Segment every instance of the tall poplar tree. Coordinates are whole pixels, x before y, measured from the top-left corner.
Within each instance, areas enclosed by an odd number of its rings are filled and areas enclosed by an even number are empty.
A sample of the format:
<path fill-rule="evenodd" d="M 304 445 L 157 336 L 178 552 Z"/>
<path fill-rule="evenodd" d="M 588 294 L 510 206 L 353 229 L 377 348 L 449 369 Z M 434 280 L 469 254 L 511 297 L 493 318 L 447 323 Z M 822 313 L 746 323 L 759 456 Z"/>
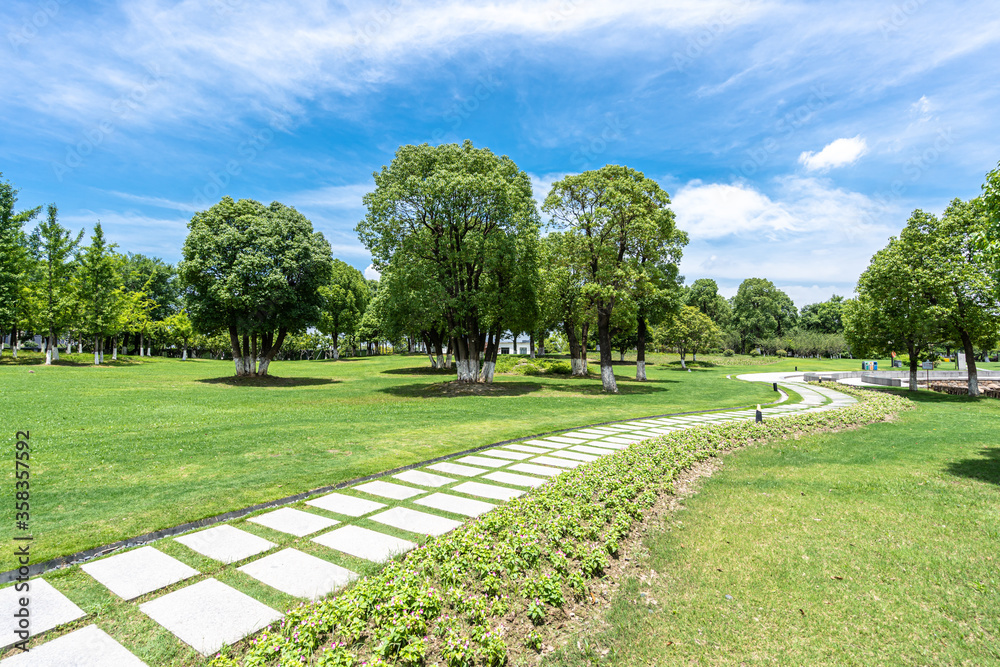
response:
<path fill-rule="evenodd" d="M 70 231 L 57 222 L 58 210 L 54 204 L 47 207 L 47 218 L 38 225 L 30 237 L 30 241 L 34 262 L 32 297 L 36 312 L 36 320 L 47 336 L 45 364 L 49 365 L 58 358 L 58 336 L 71 324 L 72 306 L 75 299 L 72 277 L 74 270 L 73 254 L 77 249 L 84 235 L 83 230 L 74 238 Z"/>
<path fill-rule="evenodd" d="M 29 265 L 29 256 L 27 240 L 23 230 L 24 224 L 34 218 L 41 211 L 41 206 L 21 212 L 15 212 L 18 191 L 7 181 L 0 180 L 0 353 L 2 353 L 2 340 L 9 332 L 14 355 L 16 358 L 19 325 L 27 309 L 25 280 Z"/>

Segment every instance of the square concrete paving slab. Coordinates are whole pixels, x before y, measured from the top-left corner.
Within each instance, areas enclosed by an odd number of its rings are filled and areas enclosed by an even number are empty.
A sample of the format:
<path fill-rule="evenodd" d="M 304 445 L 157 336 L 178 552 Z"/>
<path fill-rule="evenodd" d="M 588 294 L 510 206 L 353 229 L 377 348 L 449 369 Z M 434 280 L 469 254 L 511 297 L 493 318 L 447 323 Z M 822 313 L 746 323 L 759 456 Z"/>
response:
<path fill-rule="evenodd" d="M 124 600 L 129 600 L 199 574 L 199 572 L 178 560 L 161 552 L 150 546 L 146 546 L 135 550 L 123 553 L 82 565 L 80 568 Z"/>
<path fill-rule="evenodd" d="M 418 470 L 409 470 L 392 476 L 393 478 L 416 485 L 436 488 L 458 481 L 453 478 L 446 477 Z"/>
<path fill-rule="evenodd" d="M 639 441 L 639 438 L 608 437 L 601 440 L 604 442 L 609 442 L 619 444 L 632 444 Z"/>
<path fill-rule="evenodd" d="M 282 618 L 283 614 L 261 603 L 247 595 L 215 579 L 211 578 L 139 605 L 141 611 L 200 653 L 206 656 L 251 634 Z"/>
<path fill-rule="evenodd" d="M 440 536 L 462 525 L 462 522 L 433 515 L 402 507 L 396 507 L 381 513 L 373 515 L 370 519 L 379 523 L 411 532 L 424 535 Z"/>
<path fill-rule="evenodd" d="M 21 653 L 0 662 L 3 667 L 146 667 L 146 663 L 140 660 L 110 636 L 95 625 L 90 625 L 33 648 L 29 652 Z"/>
<path fill-rule="evenodd" d="M 337 493 L 332 493 L 321 497 L 307 500 L 305 504 L 335 513 L 353 517 L 359 517 L 385 507 L 386 504 Z"/>
<path fill-rule="evenodd" d="M 356 557 L 375 562 L 384 562 L 400 554 L 405 553 L 417 547 L 415 543 L 379 532 L 352 525 L 348 525 L 316 537 L 312 541 L 327 547 Z"/>
<path fill-rule="evenodd" d="M 530 458 L 530 454 L 513 451 L 508 451 L 505 449 L 492 449 L 481 452 L 485 455 L 498 458 L 518 461 Z"/>
<path fill-rule="evenodd" d="M 597 446 L 593 446 L 588 444 L 589 445 L 579 445 L 568 448 L 566 451 L 572 451 L 599 456 L 605 456 L 614 453 L 615 450 L 611 448 L 605 448 Z M 624 448 L 628 446 L 620 446 Z"/>
<path fill-rule="evenodd" d="M 509 461 L 491 458 L 483 456 L 466 456 L 456 460 L 461 463 L 465 463 L 475 465 L 479 465 L 491 468 L 504 467 Z"/>
<path fill-rule="evenodd" d="M 484 479 L 488 479 L 492 481 L 517 486 L 532 488 L 536 488 L 544 484 L 547 480 L 527 476 L 503 472 L 492 472 L 484 476 Z"/>
<path fill-rule="evenodd" d="M 575 438 L 563 436 L 549 436 L 545 439 L 555 442 L 567 444 L 576 444 L 587 441 L 587 438 Z"/>
<path fill-rule="evenodd" d="M 469 499 L 443 493 L 436 493 L 416 501 L 416 504 L 469 517 L 477 517 L 495 508 L 495 505 L 481 501 Z"/>
<path fill-rule="evenodd" d="M 547 448 L 549 449 L 560 446 L 559 444 L 550 442 L 543 440 L 535 439 L 525 441 L 526 444 L 536 446 Z"/>
<path fill-rule="evenodd" d="M 527 453 L 542 454 L 548 453 L 551 449 L 546 448 L 516 444 L 506 445 L 505 448 Z"/>
<path fill-rule="evenodd" d="M 610 435 L 614 434 L 618 432 L 617 430 L 600 427 L 601 428 L 595 428 L 578 431 L 583 433 L 601 435 Z"/>
<path fill-rule="evenodd" d="M 275 544 L 263 538 L 241 530 L 227 524 L 223 524 L 212 528 L 176 538 L 176 541 L 207 557 L 229 564 L 240 561 L 273 548 Z"/>
<path fill-rule="evenodd" d="M 476 476 L 487 471 L 485 469 L 445 462 L 427 466 L 428 469 L 446 473 L 453 474 L 465 477 L 469 477 Z"/>
<path fill-rule="evenodd" d="M 543 441 L 544 445 L 552 449 L 559 449 L 567 447 L 571 444 L 576 444 L 574 443 L 569 443 L 552 441 L 545 439 L 547 440 Z"/>
<path fill-rule="evenodd" d="M 242 566 L 238 570 L 271 587 L 293 596 L 312 600 L 316 600 L 342 588 L 359 575 L 324 559 L 290 548 L 278 552 Z"/>
<path fill-rule="evenodd" d="M 248 521 L 282 532 L 300 537 L 320 531 L 338 524 L 339 521 L 296 509 L 286 507 L 248 519 Z"/>
<path fill-rule="evenodd" d="M 586 454 L 574 451 L 571 451 L 571 447 L 566 449 L 557 451 L 552 453 L 552 457 L 561 458 L 582 462 L 591 462 L 599 459 L 601 457 L 590 454 Z"/>
<path fill-rule="evenodd" d="M 382 481 L 373 481 L 353 487 L 353 490 L 359 491 L 373 495 L 398 500 L 404 500 L 426 492 L 424 490 Z"/>
<path fill-rule="evenodd" d="M 575 449 L 578 451 L 586 451 L 584 450 L 579 450 L 578 447 L 590 447 L 599 449 L 620 451 L 628 448 L 630 446 L 624 444 L 607 442 L 605 441 L 591 441 L 584 445 L 575 446 L 569 449 Z"/>
<path fill-rule="evenodd" d="M 526 473 L 532 475 L 541 475 L 547 477 L 552 477 L 565 472 L 560 469 L 528 463 L 518 463 L 510 466 L 511 471 Z M 491 478 L 498 482 L 503 480 L 498 480 L 494 477 L 487 476 L 487 478 Z"/>
<path fill-rule="evenodd" d="M 464 482 L 452 488 L 451 491 L 487 498 L 498 500 L 508 501 L 524 494 L 523 491 L 474 482 Z"/>
<path fill-rule="evenodd" d="M 583 463 L 579 461 L 574 461 L 567 459 L 559 458 L 552 456 L 540 456 L 532 459 L 531 463 L 541 464 L 567 468 L 576 468 Z"/>
<path fill-rule="evenodd" d="M 14 634 L 15 619 L 14 614 L 21 609 L 19 601 L 23 597 L 29 597 L 30 637 L 85 616 L 85 612 L 64 595 L 43 579 L 30 579 L 28 591 L 17 591 L 13 583 L 0 590 L 0 616 L 3 620 L 0 626 L 0 648 L 19 642 L 21 638 Z"/>

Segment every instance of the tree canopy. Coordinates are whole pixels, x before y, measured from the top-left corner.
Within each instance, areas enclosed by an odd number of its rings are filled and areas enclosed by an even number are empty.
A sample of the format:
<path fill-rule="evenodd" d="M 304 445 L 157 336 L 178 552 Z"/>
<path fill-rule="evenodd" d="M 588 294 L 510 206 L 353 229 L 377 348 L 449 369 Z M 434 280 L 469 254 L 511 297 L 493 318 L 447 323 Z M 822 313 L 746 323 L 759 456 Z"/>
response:
<path fill-rule="evenodd" d="M 742 351 L 746 351 L 761 340 L 786 334 L 796 325 L 798 312 L 791 299 L 769 280 L 758 278 L 750 278 L 742 282 L 733 300 L 732 325 L 740 337 Z"/>

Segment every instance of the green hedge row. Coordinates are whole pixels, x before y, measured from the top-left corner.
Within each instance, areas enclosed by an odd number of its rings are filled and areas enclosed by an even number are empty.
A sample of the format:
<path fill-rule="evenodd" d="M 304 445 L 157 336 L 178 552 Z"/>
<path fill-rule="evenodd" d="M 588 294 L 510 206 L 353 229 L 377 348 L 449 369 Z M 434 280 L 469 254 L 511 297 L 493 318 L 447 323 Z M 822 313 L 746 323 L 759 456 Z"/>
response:
<path fill-rule="evenodd" d="M 313 666 L 325 667 L 446 665 L 450 667 L 497 667 L 506 663 L 508 646 L 493 629 L 498 619 L 512 612 L 538 626 L 570 596 L 585 596 L 589 579 L 601 576 L 631 529 L 661 494 L 670 492 L 680 471 L 719 452 L 786 436 L 878 422 L 910 405 L 908 400 L 893 394 L 844 389 L 860 398 L 858 403 L 841 409 L 773 419 L 759 425 L 748 421 L 699 427 L 648 440 L 566 473 L 441 538 L 433 540 L 337 596 L 291 609 L 281 623 L 261 633 L 245 645 L 214 657 L 210 667 Z M 541 636 L 531 632 L 524 643 L 533 648 L 541 648 Z"/>

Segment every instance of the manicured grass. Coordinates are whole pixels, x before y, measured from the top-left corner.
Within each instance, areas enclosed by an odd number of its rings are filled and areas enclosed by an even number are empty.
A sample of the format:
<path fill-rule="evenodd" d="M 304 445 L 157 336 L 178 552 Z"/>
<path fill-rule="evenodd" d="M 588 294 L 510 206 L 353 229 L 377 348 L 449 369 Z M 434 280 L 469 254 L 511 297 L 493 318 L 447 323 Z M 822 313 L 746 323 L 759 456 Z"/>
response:
<path fill-rule="evenodd" d="M 607 630 L 570 637 L 566 647 L 542 663 L 560 667 L 587 665 L 873 665 L 1000 665 L 1000 449 L 997 444 L 1000 401 L 920 392 L 913 397 L 919 409 L 902 413 L 897 421 L 839 434 L 817 435 L 736 452 L 685 504 L 687 508 L 667 516 L 644 540 L 649 553 L 636 564 L 639 576 L 627 579 L 607 615 Z"/>
<path fill-rule="evenodd" d="M 275 362 L 270 369 L 278 378 L 262 382 L 234 382 L 231 362 L 146 358 L 93 367 L 90 355 L 68 355 L 61 364 L 45 367 L 29 354 L 13 365 L 8 352 L 0 363 L 0 420 L 11 452 L 16 430 L 30 430 L 32 447 L 31 524 L 34 562 L 426 459 L 502 440 L 617 419 L 762 403 L 775 398 L 769 387 L 724 379 L 727 373 L 754 371 L 746 368 L 698 367 L 688 374 L 671 365 L 650 365 L 646 384 L 629 380 L 635 366 L 618 366 L 621 395 L 603 395 L 599 378 L 499 376 L 494 387 L 482 395 L 452 395 L 442 387 L 454 374 L 431 371 L 425 357 L 394 356 L 332 362 Z M 0 540 L 10 540 L 13 526 L 12 504 L 4 503 Z M 14 567 L 12 554 L 2 554 L 0 570 Z M 5 488 L 13 488 L 12 464 L 4 475 Z"/>

